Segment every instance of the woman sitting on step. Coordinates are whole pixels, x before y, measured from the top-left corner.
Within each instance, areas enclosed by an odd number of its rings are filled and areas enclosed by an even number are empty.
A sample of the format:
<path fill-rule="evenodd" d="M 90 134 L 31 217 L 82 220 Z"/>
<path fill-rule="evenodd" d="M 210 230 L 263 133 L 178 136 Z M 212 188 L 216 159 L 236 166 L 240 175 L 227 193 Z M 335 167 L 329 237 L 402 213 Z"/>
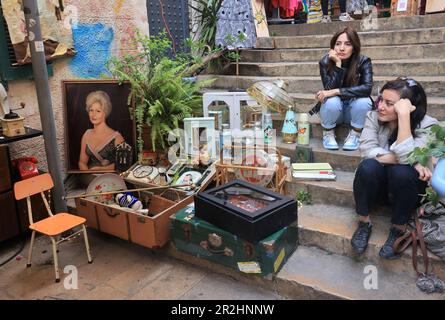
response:
<path fill-rule="evenodd" d="M 330 51 L 319 61 L 320 73 L 324 90 L 317 92 L 316 97 L 322 104 L 320 111 L 321 124 L 323 128 L 323 147 L 330 150 L 336 150 L 339 148 L 335 136 L 335 128 L 338 123 L 347 123 L 351 125 L 351 129 L 343 145 L 343 150 L 357 150 L 359 146 L 359 137 L 364 124 L 366 113 L 372 109 L 372 101 L 370 97 L 373 83 L 373 76 L 371 59 L 360 54 L 361 45 L 360 40 L 356 31 L 349 27 L 339 31 L 332 37 L 330 44 Z"/>
<path fill-rule="evenodd" d="M 372 229 L 369 213 L 373 206 L 379 203 L 390 203 L 392 207 L 392 225 L 387 239 L 380 251 L 380 256 L 384 258 L 391 258 L 395 257 L 392 247 L 396 239 L 404 234 L 407 222 L 419 204 L 420 199 L 419 194 L 424 194 L 427 182 L 431 177 L 431 171 L 418 163 L 414 165 L 408 164 L 408 157 L 415 147 L 425 147 L 427 142 L 427 133 L 422 130 L 439 122 L 426 114 L 427 100 L 425 92 L 421 85 L 412 79 L 399 78 L 385 84 L 382 89 L 382 93 L 377 102 L 377 110 L 368 112 L 360 142 L 360 148 L 362 155 L 365 159 L 360 163 L 356 172 L 353 187 L 356 206 L 356 211 L 359 216 L 359 225 L 351 240 L 352 248 L 358 253 L 363 253 L 367 246 Z"/>

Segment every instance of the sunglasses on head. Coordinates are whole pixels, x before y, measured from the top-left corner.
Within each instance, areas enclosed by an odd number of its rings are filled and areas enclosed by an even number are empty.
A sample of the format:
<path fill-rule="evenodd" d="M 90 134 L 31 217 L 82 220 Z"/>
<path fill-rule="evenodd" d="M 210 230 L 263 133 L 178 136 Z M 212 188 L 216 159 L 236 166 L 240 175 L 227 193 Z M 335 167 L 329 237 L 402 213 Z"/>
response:
<path fill-rule="evenodd" d="M 404 77 L 399 77 L 396 79 L 405 81 L 408 85 L 410 87 L 417 86 L 418 84 L 415 80 L 410 78 Z"/>

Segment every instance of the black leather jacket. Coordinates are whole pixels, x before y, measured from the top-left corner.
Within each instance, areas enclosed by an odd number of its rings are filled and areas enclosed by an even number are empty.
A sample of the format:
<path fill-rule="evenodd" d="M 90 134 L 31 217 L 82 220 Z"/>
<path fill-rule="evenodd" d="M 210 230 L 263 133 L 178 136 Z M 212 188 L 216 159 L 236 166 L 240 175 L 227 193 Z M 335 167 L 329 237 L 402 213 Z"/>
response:
<path fill-rule="evenodd" d="M 334 65 L 332 75 L 328 71 L 329 56 L 327 53 L 319 62 L 320 73 L 323 84 L 324 90 L 339 89 L 340 91 L 340 96 L 342 99 L 346 99 L 364 97 L 368 97 L 371 95 L 373 82 L 373 75 L 371 59 L 365 56 L 361 55 L 360 56 L 357 73 L 359 77 L 359 81 L 358 85 L 350 87 L 344 87 L 343 83 L 347 73 L 347 69 L 343 67 L 339 68 Z"/>

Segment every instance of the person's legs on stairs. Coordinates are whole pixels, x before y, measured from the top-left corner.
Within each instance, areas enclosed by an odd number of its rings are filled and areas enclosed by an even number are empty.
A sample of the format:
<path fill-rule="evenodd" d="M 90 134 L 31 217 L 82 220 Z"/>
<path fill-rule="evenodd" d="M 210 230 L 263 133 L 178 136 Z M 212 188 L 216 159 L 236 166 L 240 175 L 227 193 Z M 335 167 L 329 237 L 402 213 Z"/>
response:
<path fill-rule="evenodd" d="M 393 245 L 396 239 L 404 234 L 407 222 L 420 203 L 420 198 L 419 194 L 424 194 L 427 183 L 418 179 L 419 175 L 417 171 L 410 165 L 393 165 L 388 168 L 388 188 L 392 201 L 392 217 L 391 221 L 392 225 L 388 238 L 379 253 L 381 257 L 389 259 L 397 257 L 393 250 Z"/>
<path fill-rule="evenodd" d="M 338 145 L 335 139 L 335 134 L 334 130 L 337 124 L 343 122 L 343 104 L 342 100 L 338 97 L 330 97 L 323 103 L 320 109 L 320 114 L 321 124 L 323 128 L 323 147 L 329 150 L 338 150 Z"/>
<path fill-rule="evenodd" d="M 359 224 L 351 240 L 351 246 L 356 253 L 362 253 L 366 250 L 372 230 L 372 225 L 369 216 L 370 210 L 383 198 L 386 191 L 386 168 L 374 159 L 365 159 L 358 166 L 354 180 L 353 187 L 354 196 L 356 207 L 356 212 L 359 216 Z"/>

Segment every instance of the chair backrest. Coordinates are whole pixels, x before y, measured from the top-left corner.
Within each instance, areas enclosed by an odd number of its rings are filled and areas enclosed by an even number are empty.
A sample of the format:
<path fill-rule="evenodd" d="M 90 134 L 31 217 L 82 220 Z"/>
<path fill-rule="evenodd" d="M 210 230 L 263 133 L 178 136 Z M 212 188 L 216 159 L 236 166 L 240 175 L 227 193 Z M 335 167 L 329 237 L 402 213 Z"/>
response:
<path fill-rule="evenodd" d="M 40 175 L 17 182 L 14 185 L 14 189 L 15 197 L 18 201 L 32 195 L 52 189 L 54 185 L 53 181 L 49 173 L 45 173 Z"/>

